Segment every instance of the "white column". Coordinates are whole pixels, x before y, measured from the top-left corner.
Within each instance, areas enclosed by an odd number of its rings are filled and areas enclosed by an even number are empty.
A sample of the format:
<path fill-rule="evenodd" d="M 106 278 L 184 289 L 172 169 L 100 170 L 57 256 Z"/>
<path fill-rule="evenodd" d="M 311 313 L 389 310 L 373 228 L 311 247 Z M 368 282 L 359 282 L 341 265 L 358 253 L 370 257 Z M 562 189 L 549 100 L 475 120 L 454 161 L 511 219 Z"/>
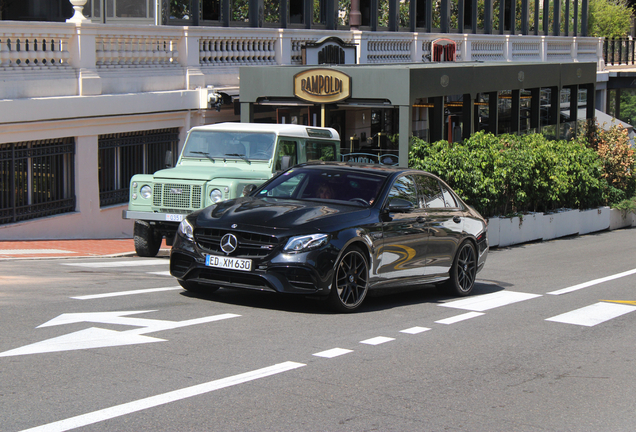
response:
<path fill-rule="evenodd" d="M 283 29 L 279 29 L 275 49 L 275 61 L 277 65 L 291 65 L 292 53 L 291 33 L 287 32 Z"/>
<path fill-rule="evenodd" d="M 100 205 L 98 171 L 98 135 L 76 137 L 75 142 L 76 151 L 75 158 L 75 192 L 77 200 L 77 210 L 82 214 L 82 219 L 98 216 L 100 209 Z"/>
<path fill-rule="evenodd" d="M 548 55 L 547 51 L 548 51 L 547 47 L 548 43 L 547 39 L 545 36 L 541 36 L 540 49 L 540 54 L 541 62 L 546 62 L 548 59 Z"/>
<path fill-rule="evenodd" d="M 76 22 L 75 33 L 69 43 L 70 65 L 78 71 L 78 95 L 98 95 L 102 94 L 102 86 L 101 79 L 96 70 L 96 26 L 89 23 Z"/>
<path fill-rule="evenodd" d="M 462 61 L 472 61 L 472 40 L 468 34 L 464 34 L 463 36 Z"/>
<path fill-rule="evenodd" d="M 178 58 L 180 65 L 186 69 L 186 90 L 205 87 L 205 77 L 200 68 L 199 55 L 199 37 L 189 33 L 189 27 L 184 27 L 182 35 L 178 43 Z"/>
<path fill-rule="evenodd" d="M 411 46 L 411 61 L 417 63 L 423 62 L 423 51 L 422 47 L 423 43 L 423 36 L 418 33 L 413 33 L 413 42 Z"/>
<path fill-rule="evenodd" d="M 351 32 L 353 36 L 351 41 L 357 45 L 357 57 L 358 55 L 357 62 L 359 64 L 367 64 L 368 52 L 368 37 L 367 33 L 352 30 Z"/>

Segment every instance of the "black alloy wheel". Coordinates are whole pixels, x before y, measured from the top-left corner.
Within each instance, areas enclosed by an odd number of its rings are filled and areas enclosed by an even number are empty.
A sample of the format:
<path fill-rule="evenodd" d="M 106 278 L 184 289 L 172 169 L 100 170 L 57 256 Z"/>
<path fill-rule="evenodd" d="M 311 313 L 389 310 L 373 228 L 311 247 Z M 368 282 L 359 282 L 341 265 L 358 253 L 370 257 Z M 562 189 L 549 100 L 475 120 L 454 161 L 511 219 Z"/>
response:
<path fill-rule="evenodd" d="M 369 267 L 368 262 L 366 257 L 360 249 L 356 247 L 352 247 L 343 254 L 336 266 L 330 297 L 331 306 L 337 311 L 342 312 L 351 312 L 357 309 L 361 305 L 367 294 L 368 290 Z"/>
<path fill-rule="evenodd" d="M 450 274 L 451 278 L 448 282 L 448 287 L 456 296 L 467 296 L 472 292 L 476 278 L 477 266 L 477 259 L 474 245 L 471 241 L 465 240 L 460 246 L 456 255 Z"/>

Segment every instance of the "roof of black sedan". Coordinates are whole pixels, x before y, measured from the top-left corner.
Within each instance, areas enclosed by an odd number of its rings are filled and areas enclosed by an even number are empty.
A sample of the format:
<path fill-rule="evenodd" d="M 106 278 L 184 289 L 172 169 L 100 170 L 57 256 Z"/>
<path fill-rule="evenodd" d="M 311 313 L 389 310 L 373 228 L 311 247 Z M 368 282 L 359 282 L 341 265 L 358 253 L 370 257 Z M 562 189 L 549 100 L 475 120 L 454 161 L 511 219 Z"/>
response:
<path fill-rule="evenodd" d="M 377 172 L 382 172 L 388 174 L 399 172 L 412 171 L 412 169 L 401 167 L 388 165 L 374 164 L 369 164 L 353 162 L 318 161 L 312 161 L 304 163 L 295 166 L 295 168 L 304 167 L 310 168 L 331 167 L 351 168 L 353 169 Z"/>

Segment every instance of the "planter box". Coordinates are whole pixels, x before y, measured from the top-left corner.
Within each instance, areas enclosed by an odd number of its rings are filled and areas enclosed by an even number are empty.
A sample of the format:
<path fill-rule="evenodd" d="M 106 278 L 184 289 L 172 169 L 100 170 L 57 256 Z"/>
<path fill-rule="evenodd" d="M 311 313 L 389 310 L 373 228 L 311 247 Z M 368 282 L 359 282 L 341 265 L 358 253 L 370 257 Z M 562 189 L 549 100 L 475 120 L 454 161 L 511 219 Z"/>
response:
<path fill-rule="evenodd" d="M 493 217 L 488 219 L 488 239 L 490 247 L 495 247 L 499 246 L 499 237 L 500 223 L 501 219 L 497 217 Z"/>
<path fill-rule="evenodd" d="M 545 226 L 543 240 L 547 240 L 579 234 L 579 210 L 565 210 L 559 212 L 544 214 L 545 222 Z"/>
<path fill-rule="evenodd" d="M 630 212 L 614 209 L 610 209 L 610 225 L 609 229 L 611 230 L 629 227 L 632 227 L 634 224 L 634 214 Z"/>
<path fill-rule="evenodd" d="M 539 240 L 547 240 L 574 235 L 581 235 L 610 229 L 611 230 L 636 226 L 636 215 L 607 207 L 601 207 L 596 209 L 584 210 L 569 210 L 546 214 L 529 214 L 522 217 L 505 218 L 493 217 L 488 219 L 488 235 L 490 247 L 504 247 Z"/>
<path fill-rule="evenodd" d="M 600 207 L 596 209 L 586 210 L 581 210 L 579 213 L 579 235 L 605 230 L 610 228 L 610 207 Z"/>
<path fill-rule="evenodd" d="M 547 217 L 542 214 L 529 214 L 522 217 L 505 218 L 500 220 L 499 241 L 499 246 L 506 246 L 538 240 L 542 240 L 545 229 L 545 218 Z"/>

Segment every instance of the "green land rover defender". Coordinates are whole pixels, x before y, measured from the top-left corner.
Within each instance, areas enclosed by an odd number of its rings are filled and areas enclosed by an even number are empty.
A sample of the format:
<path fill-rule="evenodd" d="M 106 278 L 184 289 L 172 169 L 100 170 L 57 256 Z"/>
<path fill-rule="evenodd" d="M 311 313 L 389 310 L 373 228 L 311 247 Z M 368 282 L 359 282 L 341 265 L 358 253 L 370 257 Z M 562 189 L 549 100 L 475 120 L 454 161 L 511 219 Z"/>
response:
<path fill-rule="evenodd" d="M 134 241 L 137 255 L 145 257 L 156 257 L 164 237 L 170 246 L 180 222 L 188 213 L 224 200 L 235 198 L 270 178 L 276 173 L 296 164 L 312 160 L 339 161 L 340 135 L 333 129 L 296 125 L 274 124 L 222 123 L 213 125 L 194 127 L 189 132 L 176 166 L 158 171 L 153 174 L 138 174 L 131 177 L 129 204 L 128 209 L 123 211 L 123 219 L 134 219 Z"/>

